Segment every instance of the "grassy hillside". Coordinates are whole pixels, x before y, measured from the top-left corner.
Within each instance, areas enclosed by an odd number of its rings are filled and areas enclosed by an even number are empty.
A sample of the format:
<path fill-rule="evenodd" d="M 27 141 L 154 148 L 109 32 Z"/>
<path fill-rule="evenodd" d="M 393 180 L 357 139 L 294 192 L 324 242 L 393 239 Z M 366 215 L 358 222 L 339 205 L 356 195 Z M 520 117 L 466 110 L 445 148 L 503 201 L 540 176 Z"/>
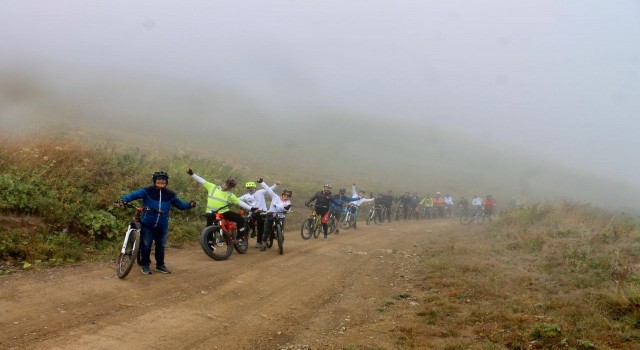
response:
<path fill-rule="evenodd" d="M 354 182 L 368 191 L 379 192 L 391 187 L 395 192 L 416 191 L 421 195 L 438 191 L 452 193 L 454 197 L 492 194 L 503 206 L 514 196 L 522 200 L 565 199 L 595 203 L 611 209 L 637 212 L 636 200 L 640 195 L 640 190 L 627 184 L 607 181 L 566 169 L 559 165 L 512 152 L 481 140 L 426 125 L 326 109 L 316 106 L 301 106 L 293 101 L 287 106 L 274 107 L 247 97 L 201 87 L 137 77 L 113 75 L 107 78 L 68 81 L 65 86 L 54 78 L 44 79 L 38 77 L 10 76 L 0 82 L 1 121 L 16 131 L 44 130 L 64 132 L 77 131 L 106 142 L 134 145 L 158 154 L 186 154 L 225 162 L 252 177 L 259 175 L 278 177 L 305 191 L 329 181 L 339 187 Z"/>
<path fill-rule="evenodd" d="M 571 171 L 555 164 L 517 154 L 462 135 L 428 126 L 291 103 L 291 108 L 275 107 L 231 93 L 134 77 L 111 76 L 107 79 L 63 80 L 25 75 L 4 75 L 0 80 L 0 122 L 4 125 L 0 153 L 0 211 L 6 214 L 34 215 L 38 218 L 32 224 L 8 219 L 1 221 L 3 240 L 0 249 L 3 256 L 22 261 L 47 260 L 73 261 L 83 258 L 82 247 L 89 243 L 100 250 L 103 242 L 109 242 L 130 213 L 113 209 L 110 204 L 125 193 L 149 184 L 149 173 L 162 168 L 172 173 L 171 186 L 185 199 L 203 200 L 203 190 L 184 175 L 185 168 L 191 167 L 208 179 L 218 180 L 232 175 L 242 182 L 262 177 L 271 182 L 278 180 L 294 191 L 294 202 L 299 206 L 326 182 L 347 187 L 354 182 L 361 188 L 375 193 L 390 189 L 397 193 L 408 191 L 420 193 L 450 192 L 454 197 L 491 194 L 497 198 L 498 209 L 504 208 L 512 196 L 531 201 L 569 199 L 578 202 L 592 202 L 603 208 L 636 212 L 635 200 L 640 197 L 640 190 L 625 184 L 608 182 Z M 173 244 L 195 237 L 202 223 L 196 212 L 173 214 Z M 54 248 L 60 246 L 70 247 L 60 252 Z"/>

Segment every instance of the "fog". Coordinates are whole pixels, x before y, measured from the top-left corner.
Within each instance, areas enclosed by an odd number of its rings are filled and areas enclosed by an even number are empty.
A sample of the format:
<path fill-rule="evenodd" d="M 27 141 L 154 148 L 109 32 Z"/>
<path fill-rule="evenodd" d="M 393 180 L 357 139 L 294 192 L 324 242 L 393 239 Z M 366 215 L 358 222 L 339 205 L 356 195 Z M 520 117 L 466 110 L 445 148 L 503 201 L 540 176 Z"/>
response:
<path fill-rule="evenodd" d="M 51 1 L 20 1 L 0 1 L 0 74 L 38 86 L 42 95 L 85 103 L 83 108 L 99 114 L 102 121 L 159 118 L 166 127 L 174 125 L 189 133 L 188 124 L 203 132 L 198 120 L 184 124 L 184 117 L 208 119 L 214 109 L 217 117 L 226 112 L 240 119 L 244 112 L 264 124 L 284 118 L 314 121 L 330 113 L 334 118 L 320 126 L 330 133 L 342 127 L 339 115 L 379 121 L 381 126 L 407 127 L 444 138 L 442 142 L 457 145 L 468 141 L 487 146 L 548 161 L 571 170 L 640 188 L 640 164 L 635 161 L 640 140 L 636 135 L 640 121 L 640 1 L 389 1 Z M 4 106 L 0 115 L 4 130 L 18 127 L 25 114 Z M 344 138 L 355 142 L 359 123 L 351 123 L 353 134 Z"/>

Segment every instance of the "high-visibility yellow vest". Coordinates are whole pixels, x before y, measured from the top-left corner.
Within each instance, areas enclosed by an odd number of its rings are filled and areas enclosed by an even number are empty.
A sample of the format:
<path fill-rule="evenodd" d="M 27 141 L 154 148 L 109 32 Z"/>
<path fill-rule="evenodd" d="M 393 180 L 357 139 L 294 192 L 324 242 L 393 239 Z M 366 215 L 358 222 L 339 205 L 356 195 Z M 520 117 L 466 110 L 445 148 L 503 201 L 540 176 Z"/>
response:
<path fill-rule="evenodd" d="M 233 204 L 237 205 L 240 201 L 234 194 L 228 191 L 223 191 L 220 186 L 209 182 L 204 181 L 203 186 L 208 190 L 207 212 L 213 212 L 229 204 Z M 223 213 L 231 210 L 227 207 L 220 210 L 219 213 Z"/>

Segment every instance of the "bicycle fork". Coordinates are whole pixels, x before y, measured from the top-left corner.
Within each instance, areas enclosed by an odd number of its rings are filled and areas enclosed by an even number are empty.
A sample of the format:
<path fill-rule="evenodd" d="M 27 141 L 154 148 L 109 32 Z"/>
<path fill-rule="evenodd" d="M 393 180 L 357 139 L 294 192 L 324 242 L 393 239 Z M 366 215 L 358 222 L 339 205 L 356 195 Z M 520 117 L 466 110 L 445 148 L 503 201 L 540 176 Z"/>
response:
<path fill-rule="evenodd" d="M 130 225 L 125 235 L 124 241 L 121 250 L 121 254 L 125 254 L 127 253 L 126 250 L 127 244 L 130 237 L 132 231 L 136 229 L 137 228 L 133 227 Z M 135 241 L 134 244 L 135 245 Z M 135 246 L 134 247 L 135 250 Z"/>

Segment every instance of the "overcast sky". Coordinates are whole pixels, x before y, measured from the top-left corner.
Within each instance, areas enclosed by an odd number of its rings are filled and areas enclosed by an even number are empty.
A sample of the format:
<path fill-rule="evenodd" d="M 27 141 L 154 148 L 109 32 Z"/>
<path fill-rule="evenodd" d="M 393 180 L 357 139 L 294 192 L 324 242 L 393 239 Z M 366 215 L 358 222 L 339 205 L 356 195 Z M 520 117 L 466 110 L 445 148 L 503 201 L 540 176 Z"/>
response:
<path fill-rule="evenodd" d="M 23 64 L 75 67 L 162 77 L 233 90 L 283 107 L 313 105 L 348 109 L 388 118 L 407 118 L 453 130 L 462 131 L 489 142 L 498 141 L 565 164 L 640 185 L 640 136 L 640 0 L 587 1 L 583 0 L 477 1 L 330 0 L 306 1 L 182 1 L 0 0 L 0 68 L 19 67 Z"/>

